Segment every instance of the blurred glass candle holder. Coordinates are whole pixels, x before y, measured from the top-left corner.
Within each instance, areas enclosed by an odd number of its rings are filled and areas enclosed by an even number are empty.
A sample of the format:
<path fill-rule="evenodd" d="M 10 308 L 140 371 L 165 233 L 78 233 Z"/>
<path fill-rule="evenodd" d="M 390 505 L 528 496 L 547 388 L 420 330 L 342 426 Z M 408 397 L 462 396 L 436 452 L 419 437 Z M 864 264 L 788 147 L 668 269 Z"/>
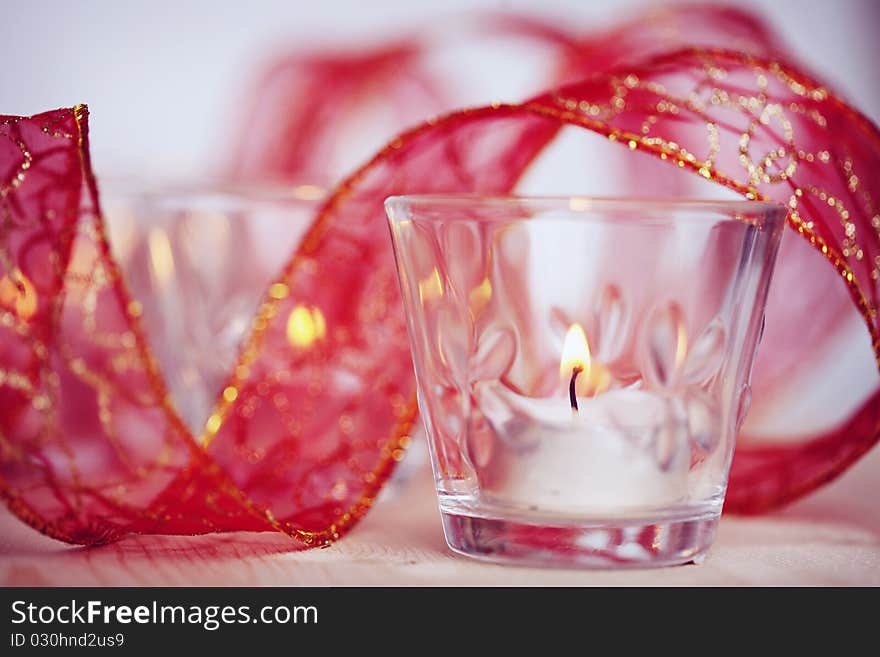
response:
<path fill-rule="evenodd" d="M 237 185 L 202 183 L 167 185 L 112 180 L 102 187 L 105 217 L 112 249 L 141 313 L 142 324 L 179 413 L 194 434 L 200 435 L 237 357 L 241 341 L 246 337 L 265 291 L 306 234 L 324 191 L 316 186 Z"/>
<path fill-rule="evenodd" d="M 782 207 L 761 202 L 451 196 L 403 196 L 386 200 L 418 385 L 419 405 L 427 430 L 446 540 L 453 551 L 484 559 L 598 567 L 660 566 L 701 560 L 712 543 L 721 510 L 737 431 L 750 405 L 749 376 L 763 325 L 763 308 L 786 214 Z"/>
<path fill-rule="evenodd" d="M 309 184 L 297 185 L 206 183 L 149 184 L 142 181 L 111 180 L 102 184 L 103 209 L 111 248 L 139 311 L 141 324 L 177 411 L 194 436 L 200 437 L 236 363 L 242 343 L 252 329 L 256 313 L 266 293 L 306 235 L 323 200 L 324 188 Z M 302 300 L 284 318 L 287 339 L 293 348 L 304 349 L 319 343 L 327 328 L 322 310 Z M 399 494 L 406 479 L 425 464 L 426 457 L 419 449 L 411 450 L 381 494 L 387 498 Z M 322 407 L 319 422 L 336 427 L 340 417 L 332 409 Z M 305 376 L 295 369 L 290 376 Z"/>

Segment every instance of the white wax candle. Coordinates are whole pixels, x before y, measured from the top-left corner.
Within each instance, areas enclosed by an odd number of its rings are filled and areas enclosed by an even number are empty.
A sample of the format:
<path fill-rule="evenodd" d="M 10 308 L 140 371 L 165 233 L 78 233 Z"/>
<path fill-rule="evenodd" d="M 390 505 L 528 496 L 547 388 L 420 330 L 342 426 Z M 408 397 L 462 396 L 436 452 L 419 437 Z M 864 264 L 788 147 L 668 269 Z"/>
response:
<path fill-rule="evenodd" d="M 482 489 L 498 502 L 546 511 L 610 513 L 633 508 L 667 505 L 685 500 L 687 493 L 687 477 L 690 459 L 686 432 L 671 411 L 668 401 L 652 393 L 630 389 L 609 391 L 594 398 L 578 398 L 579 412 L 573 413 L 566 398 L 536 399 L 519 396 L 500 384 L 488 384 L 477 398 L 487 402 L 480 405 L 497 437 L 496 449 Z"/>

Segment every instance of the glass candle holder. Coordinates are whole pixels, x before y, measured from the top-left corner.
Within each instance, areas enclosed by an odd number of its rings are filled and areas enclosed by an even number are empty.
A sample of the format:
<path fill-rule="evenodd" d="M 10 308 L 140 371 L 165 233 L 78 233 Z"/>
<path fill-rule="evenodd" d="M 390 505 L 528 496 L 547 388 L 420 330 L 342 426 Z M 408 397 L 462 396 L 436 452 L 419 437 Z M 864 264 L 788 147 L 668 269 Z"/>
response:
<path fill-rule="evenodd" d="M 744 201 L 690 201 L 452 196 L 404 196 L 386 200 L 417 379 L 420 411 L 426 425 L 445 535 L 452 550 L 477 558 L 602 567 L 669 565 L 701 560 L 712 543 L 722 506 L 737 432 L 748 410 L 750 373 L 763 325 L 763 309 L 786 212 L 778 205 Z"/>
<path fill-rule="evenodd" d="M 323 191 L 316 186 L 239 186 L 219 184 L 157 185 L 112 181 L 103 188 L 105 217 L 111 246 L 133 296 L 142 309 L 141 320 L 152 349 L 181 417 L 196 435 L 200 435 L 228 376 L 267 286 L 275 277 L 307 231 Z"/>

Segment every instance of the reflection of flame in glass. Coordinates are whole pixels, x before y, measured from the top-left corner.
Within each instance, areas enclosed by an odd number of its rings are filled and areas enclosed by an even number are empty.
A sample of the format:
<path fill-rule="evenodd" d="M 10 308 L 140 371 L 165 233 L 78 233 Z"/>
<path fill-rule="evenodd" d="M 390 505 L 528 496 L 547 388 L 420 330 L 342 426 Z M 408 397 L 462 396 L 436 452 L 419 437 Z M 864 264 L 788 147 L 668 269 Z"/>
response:
<path fill-rule="evenodd" d="M 683 320 L 679 317 L 676 326 L 676 343 L 675 364 L 677 369 L 682 367 L 686 359 L 688 347 L 687 331 Z"/>
<path fill-rule="evenodd" d="M 26 321 L 32 317 L 37 309 L 37 293 L 31 281 L 16 267 L 7 275 L 0 278 L 0 305 L 13 310 L 21 320 Z"/>
<path fill-rule="evenodd" d="M 420 302 L 431 301 L 443 296 L 444 292 L 443 285 L 439 271 L 435 267 L 430 275 L 418 282 Z"/>
<path fill-rule="evenodd" d="M 304 185 L 299 185 L 294 188 L 294 196 L 299 199 L 304 200 L 318 200 L 324 197 L 326 191 L 321 187 L 316 185 L 306 184 Z"/>
<path fill-rule="evenodd" d="M 174 260 L 171 245 L 166 232 L 162 228 L 154 227 L 149 231 L 148 240 L 148 244 L 150 256 L 150 261 L 154 275 L 158 284 L 163 287 L 169 283 L 174 273 Z"/>
<path fill-rule="evenodd" d="M 485 308 L 492 296 L 492 286 L 490 281 L 487 276 L 480 285 L 474 287 L 469 294 L 469 302 L 472 312 L 479 314 Z"/>
<path fill-rule="evenodd" d="M 326 333 L 326 326 L 323 314 L 317 307 L 308 308 L 302 305 L 297 305 L 290 313 L 287 324 L 287 337 L 290 344 L 300 348 L 309 348 L 315 341 L 324 337 Z"/>
<path fill-rule="evenodd" d="M 573 211 L 587 211 L 591 210 L 592 206 L 592 202 L 589 198 L 577 197 L 572 197 L 569 201 L 569 209 Z"/>

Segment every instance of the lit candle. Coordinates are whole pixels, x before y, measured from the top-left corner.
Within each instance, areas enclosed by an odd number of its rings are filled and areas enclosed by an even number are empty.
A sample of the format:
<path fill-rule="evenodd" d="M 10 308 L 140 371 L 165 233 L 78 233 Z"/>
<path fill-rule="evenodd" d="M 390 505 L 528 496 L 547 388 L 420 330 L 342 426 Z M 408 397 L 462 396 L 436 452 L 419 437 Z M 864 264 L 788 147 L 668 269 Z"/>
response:
<path fill-rule="evenodd" d="M 591 370 L 590 355 L 586 336 L 580 324 L 573 324 L 568 331 L 564 342 L 562 358 L 560 362 L 560 372 L 564 380 L 570 371 L 569 392 L 570 405 L 573 411 L 577 412 L 578 408 L 576 384 L 578 375 L 586 369 L 588 377 Z"/>
<path fill-rule="evenodd" d="M 557 397 L 538 399 L 521 396 L 498 382 L 481 386 L 478 392 L 478 403 L 498 438 L 498 446 L 481 487 L 496 501 L 545 511 L 608 513 L 627 509 L 646 508 L 683 501 L 687 494 L 687 477 L 690 459 L 685 424 L 667 398 L 637 387 L 609 390 L 610 374 L 607 368 L 591 360 L 587 338 L 581 326 L 575 323 L 567 333 L 560 362 L 560 375 L 568 390 L 568 403 Z"/>
<path fill-rule="evenodd" d="M 568 329 L 564 342 L 562 356 L 560 360 L 560 374 L 562 381 L 568 383 L 569 401 L 572 410 L 576 412 L 579 410 L 578 394 L 585 396 L 594 396 L 607 390 L 610 384 L 610 372 L 600 363 L 592 361 L 586 334 L 580 324 L 575 323 Z"/>

